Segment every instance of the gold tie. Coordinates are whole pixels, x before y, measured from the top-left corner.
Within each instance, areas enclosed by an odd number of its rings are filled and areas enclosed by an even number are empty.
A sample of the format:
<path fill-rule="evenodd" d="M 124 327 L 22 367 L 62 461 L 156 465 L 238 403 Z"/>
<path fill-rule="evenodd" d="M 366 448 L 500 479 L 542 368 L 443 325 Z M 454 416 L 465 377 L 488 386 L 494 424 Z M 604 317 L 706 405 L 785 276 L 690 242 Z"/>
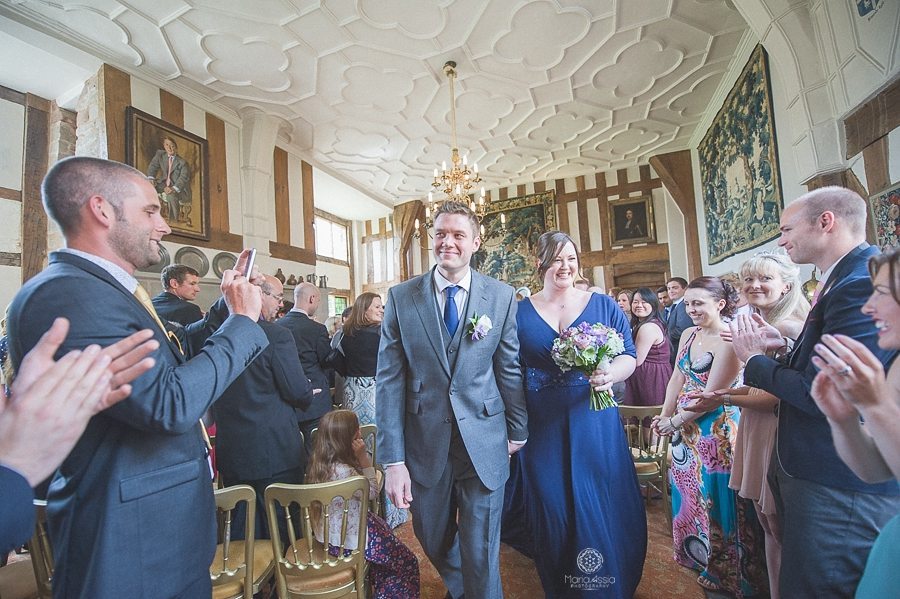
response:
<path fill-rule="evenodd" d="M 184 355 L 183 349 L 176 335 L 172 332 L 167 330 L 157 313 L 152 303 L 152 301 L 146 289 L 139 283 L 136 288 L 134 294 L 137 299 L 150 314 L 167 337 L 171 341 L 175 343 L 182 355 Z"/>
<path fill-rule="evenodd" d="M 146 290 L 139 282 L 134 292 L 135 296 L 142 305 L 147 310 L 170 341 L 174 342 L 181 354 L 184 355 L 183 349 L 176 335 L 172 332 L 167 330 L 157 313 L 152 303 L 152 300 Z M 212 448 L 210 439 L 202 420 L 202 418 L 199 423 L 202 433 L 203 439 L 207 449 L 207 458 L 209 458 L 209 452 Z M 212 468 L 211 462 L 210 467 Z"/>

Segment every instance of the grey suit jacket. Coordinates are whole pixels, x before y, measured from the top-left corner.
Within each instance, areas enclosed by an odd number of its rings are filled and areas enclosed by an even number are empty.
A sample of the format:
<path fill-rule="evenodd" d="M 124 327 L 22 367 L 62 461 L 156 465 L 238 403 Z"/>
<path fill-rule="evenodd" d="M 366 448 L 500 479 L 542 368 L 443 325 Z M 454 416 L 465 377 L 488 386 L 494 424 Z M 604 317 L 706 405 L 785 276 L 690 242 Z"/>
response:
<path fill-rule="evenodd" d="M 191 175 L 190 168 L 186 160 L 176 154 L 173 161 L 171 179 L 173 187 L 177 188 L 180 201 L 187 203 L 191 201 L 192 194 L 190 184 Z M 146 173 L 148 177 L 153 179 L 158 192 L 162 192 L 165 186 L 168 172 L 168 154 L 163 150 L 158 150 L 148 166 Z"/>
<path fill-rule="evenodd" d="M 494 326 L 485 337 L 476 341 L 466 334 L 462 339 L 453 369 L 443 339 L 444 323 L 438 313 L 431 271 L 392 288 L 388 293 L 383 321 L 376 381 L 376 419 L 378 427 L 378 453 L 382 463 L 405 462 L 413 480 L 425 487 L 435 485 L 448 460 L 452 427 L 455 421 L 474 467 L 482 483 L 490 490 L 498 489 L 510 475 L 507 440 L 524 441 L 527 437 L 527 419 L 522 375 L 518 360 L 519 346 L 516 328 L 516 304 L 513 288 L 473 271 L 466 312 L 460 323 L 463 328 L 475 314 L 490 316 Z"/>

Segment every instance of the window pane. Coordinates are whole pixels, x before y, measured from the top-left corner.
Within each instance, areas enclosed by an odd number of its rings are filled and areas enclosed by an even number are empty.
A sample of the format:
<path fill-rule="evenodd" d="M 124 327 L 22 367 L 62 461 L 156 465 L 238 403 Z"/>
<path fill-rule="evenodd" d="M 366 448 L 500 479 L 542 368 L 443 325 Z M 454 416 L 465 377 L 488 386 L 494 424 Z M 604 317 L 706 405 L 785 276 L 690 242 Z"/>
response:
<path fill-rule="evenodd" d="M 334 249 L 333 257 L 340 260 L 348 261 L 347 227 L 334 223 L 333 237 Z"/>

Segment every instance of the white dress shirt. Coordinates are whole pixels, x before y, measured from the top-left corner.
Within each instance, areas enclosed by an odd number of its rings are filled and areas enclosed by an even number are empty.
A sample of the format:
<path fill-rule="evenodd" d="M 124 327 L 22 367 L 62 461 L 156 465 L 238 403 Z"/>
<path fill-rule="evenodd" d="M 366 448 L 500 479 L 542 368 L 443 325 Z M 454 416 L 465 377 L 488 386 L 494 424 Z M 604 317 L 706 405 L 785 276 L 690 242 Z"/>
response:
<path fill-rule="evenodd" d="M 460 322 L 462 325 L 465 316 L 464 312 L 467 298 L 471 286 L 472 274 L 471 269 L 468 269 L 465 275 L 459 282 L 454 284 L 448 280 L 435 267 L 434 274 L 434 287 L 438 308 L 438 313 L 443 322 L 443 317 L 446 300 L 446 295 L 444 292 L 446 288 L 455 285 L 461 288 L 454 297 Z"/>

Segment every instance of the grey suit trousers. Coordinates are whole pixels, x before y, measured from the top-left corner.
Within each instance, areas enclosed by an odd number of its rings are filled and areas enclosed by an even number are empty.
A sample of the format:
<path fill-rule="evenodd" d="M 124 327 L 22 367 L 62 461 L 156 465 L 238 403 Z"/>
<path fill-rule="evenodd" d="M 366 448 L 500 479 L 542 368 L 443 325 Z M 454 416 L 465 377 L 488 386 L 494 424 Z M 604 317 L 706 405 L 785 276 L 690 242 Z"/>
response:
<path fill-rule="evenodd" d="M 426 554 L 438 570 L 452 597 L 457 598 L 462 596 L 489 599 L 502 599 L 503 595 L 499 572 L 500 528 L 505 487 L 501 486 L 492 492 L 482 483 L 473 466 L 454 422 L 448 459 L 442 475 L 433 487 L 425 487 L 412 480 L 413 500 L 410 505 L 413 516 L 414 531 Z"/>

